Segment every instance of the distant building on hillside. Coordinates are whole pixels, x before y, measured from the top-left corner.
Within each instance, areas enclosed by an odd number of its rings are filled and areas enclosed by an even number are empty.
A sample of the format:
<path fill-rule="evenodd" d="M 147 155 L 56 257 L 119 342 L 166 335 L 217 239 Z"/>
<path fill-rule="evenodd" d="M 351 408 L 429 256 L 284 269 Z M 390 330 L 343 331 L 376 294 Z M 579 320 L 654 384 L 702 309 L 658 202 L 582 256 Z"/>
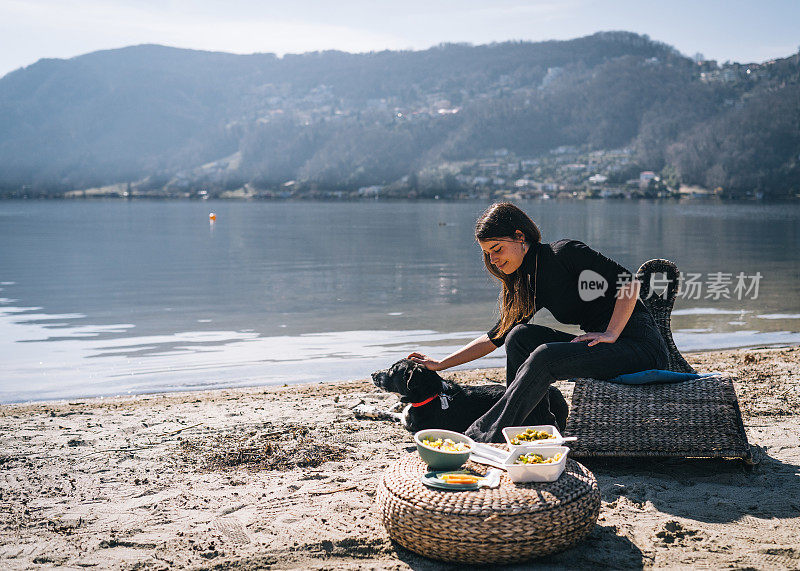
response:
<path fill-rule="evenodd" d="M 374 185 L 372 186 L 368 186 L 362 187 L 358 189 L 358 194 L 361 196 L 379 196 L 384 187 L 380 185 Z"/>
<path fill-rule="evenodd" d="M 656 174 L 652 171 L 641 171 L 639 178 L 639 186 L 642 191 L 648 188 L 650 182 L 656 178 Z"/>

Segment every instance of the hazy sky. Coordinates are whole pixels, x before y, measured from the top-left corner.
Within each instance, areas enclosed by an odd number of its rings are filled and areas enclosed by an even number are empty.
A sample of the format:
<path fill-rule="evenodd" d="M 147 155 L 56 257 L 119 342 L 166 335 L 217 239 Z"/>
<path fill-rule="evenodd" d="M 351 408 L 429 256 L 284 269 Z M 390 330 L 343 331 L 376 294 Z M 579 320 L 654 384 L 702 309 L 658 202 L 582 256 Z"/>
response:
<path fill-rule="evenodd" d="M 688 56 L 700 51 L 709 59 L 751 62 L 786 56 L 797 51 L 800 43 L 800 0 L 527 0 L 279 0 L 0 0 L 0 76 L 43 58 L 67 58 L 97 50 L 147 43 L 240 53 L 271 52 L 280 54 L 329 49 L 359 52 L 386 49 L 423 49 L 442 42 L 469 42 L 477 44 L 517 39 L 534 41 L 575 38 L 602 30 L 625 30 L 644 34 L 674 46 Z"/>

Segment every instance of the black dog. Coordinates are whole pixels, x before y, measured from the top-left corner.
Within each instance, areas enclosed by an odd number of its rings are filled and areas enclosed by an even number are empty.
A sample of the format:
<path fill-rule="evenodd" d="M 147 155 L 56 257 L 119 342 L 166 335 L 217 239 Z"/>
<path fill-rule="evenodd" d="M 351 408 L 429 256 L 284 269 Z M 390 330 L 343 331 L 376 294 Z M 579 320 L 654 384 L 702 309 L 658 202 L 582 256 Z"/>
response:
<path fill-rule="evenodd" d="M 401 422 L 407 430 L 414 432 L 429 428 L 437 428 L 463 432 L 478 418 L 486 412 L 501 398 L 505 391 L 505 386 L 498 384 L 474 386 L 461 386 L 454 382 L 443 379 L 436 373 L 406 358 L 395 363 L 387 370 L 372 373 L 373 383 L 383 390 L 400 394 L 402 402 L 410 403 L 404 409 Z M 551 385 L 548 392 L 550 410 L 556 418 L 556 426 L 563 432 L 568 412 L 568 406 L 561 392 L 555 387 Z M 522 425 L 539 425 L 549 423 L 540 418 L 540 413 L 534 410 Z"/>

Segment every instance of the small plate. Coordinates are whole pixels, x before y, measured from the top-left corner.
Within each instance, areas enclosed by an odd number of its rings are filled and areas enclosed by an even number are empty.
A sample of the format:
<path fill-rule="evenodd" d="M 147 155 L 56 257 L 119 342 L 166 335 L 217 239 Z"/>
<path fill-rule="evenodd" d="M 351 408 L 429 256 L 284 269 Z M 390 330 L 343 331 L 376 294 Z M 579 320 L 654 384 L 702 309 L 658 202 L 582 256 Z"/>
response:
<path fill-rule="evenodd" d="M 460 471 L 446 470 L 444 471 L 432 471 L 420 476 L 420 481 L 424 484 L 429 487 L 446 490 L 457 491 L 461 490 L 464 491 L 476 490 L 481 487 L 481 483 L 469 484 L 458 484 L 448 483 L 438 477 L 445 473 L 461 473 L 475 475 L 465 471 Z"/>

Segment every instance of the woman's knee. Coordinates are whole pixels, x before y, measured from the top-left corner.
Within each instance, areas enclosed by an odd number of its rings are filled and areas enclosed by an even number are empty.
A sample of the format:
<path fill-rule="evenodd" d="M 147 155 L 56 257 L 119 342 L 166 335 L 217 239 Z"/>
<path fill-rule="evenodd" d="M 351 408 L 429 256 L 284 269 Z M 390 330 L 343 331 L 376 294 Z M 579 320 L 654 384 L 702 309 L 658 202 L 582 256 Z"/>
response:
<path fill-rule="evenodd" d="M 531 353 L 527 360 L 529 365 L 535 367 L 547 368 L 554 362 L 559 360 L 564 356 L 557 345 L 545 343 L 536 347 Z"/>

